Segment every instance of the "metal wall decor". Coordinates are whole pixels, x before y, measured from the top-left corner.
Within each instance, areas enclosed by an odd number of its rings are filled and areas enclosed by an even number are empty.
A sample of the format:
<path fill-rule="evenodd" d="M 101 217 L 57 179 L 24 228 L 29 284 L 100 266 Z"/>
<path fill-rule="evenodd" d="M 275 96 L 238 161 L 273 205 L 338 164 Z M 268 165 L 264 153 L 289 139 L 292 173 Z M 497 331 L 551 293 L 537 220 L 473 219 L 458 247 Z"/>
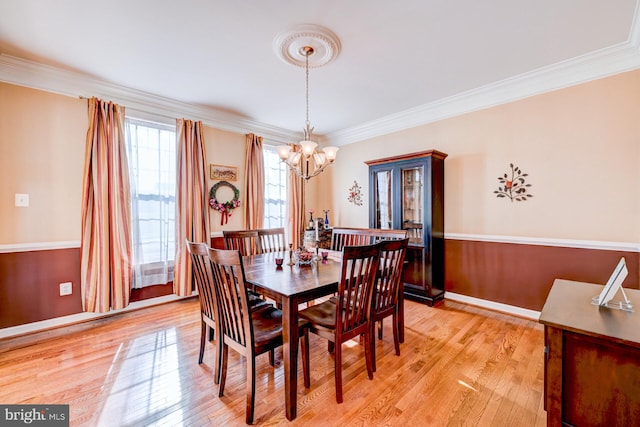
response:
<path fill-rule="evenodd" d="M 348 201 L 358 206 L 362 206 L 363 203 L 362 198 L 361 192 L 362 188 L 358 185 L 357 181 L 354 180 L 354 184 L 349 190 L 349 192 Z"/>
<path fill-rule="evenodd" d="M 500 185 L 497 191 L 493 191 L 497 198 L 507 198 L 511 200 L 511 202 L 516 201 L 525 201 L 533 195 L 528 192 L 528 188 L 532 185 L 525 183 L 525 178 L 528 177 L 528 173 L 523 173 L 519 167 L 511 163 L 510 166 L 511 171 L 498 178 Z"/>

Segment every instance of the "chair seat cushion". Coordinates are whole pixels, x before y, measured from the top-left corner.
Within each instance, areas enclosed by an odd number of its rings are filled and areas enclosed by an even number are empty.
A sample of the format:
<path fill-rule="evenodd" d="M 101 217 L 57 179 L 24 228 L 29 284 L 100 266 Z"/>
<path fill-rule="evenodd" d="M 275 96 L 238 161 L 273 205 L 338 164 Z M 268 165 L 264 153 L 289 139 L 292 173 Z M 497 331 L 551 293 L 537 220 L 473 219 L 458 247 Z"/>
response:
<path fill-rule="evenodd" d="M 256 345 L 259 346 L 264 344 L 273 340 L 278 340 L 282 343 L 282 311 L 272 306 L 255 311 L 252 311 L 252 316 L 254 331 L 254 337 Z M 300 318 L 298 322 L 299 329 L 303 327 L 309 322 L 306 319 Z"/>
<path fill-rule="evenodd" d="M 336 303 L 330 299 L 319 304 L 314 305 L 300 311 L 299 314 L 300 318 L 305 319 L 316 325 L 329 329 L 335 329 L 336 321 Z"/>

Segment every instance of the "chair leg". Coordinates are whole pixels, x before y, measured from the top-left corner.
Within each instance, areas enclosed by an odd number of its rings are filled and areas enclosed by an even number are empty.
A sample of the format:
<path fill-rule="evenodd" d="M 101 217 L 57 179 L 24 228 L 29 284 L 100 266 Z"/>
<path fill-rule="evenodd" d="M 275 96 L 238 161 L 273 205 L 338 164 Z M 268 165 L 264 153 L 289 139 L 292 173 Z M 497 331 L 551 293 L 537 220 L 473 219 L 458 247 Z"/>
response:
<path fill-rule="evenodd" d="M 371 322 L 370 327 L 368 332 L 370 337 L 369 341 L 369 345 L 371 353 L 372 359 L 372 372 L 376 372 L 377 368 L 376 364 L 375 347 L 376 343 L 375 336 L 375 322 Z M 366 357 L 366 352 L 365 355 Z"/>
<path fill-rule="evenodd" d="M 404 316 L 403 301 L 402 299 L 396 307 L 396 313 L 398 317 L 398 321 L 396 322 L 395 326 L 398 330 L 399 340 L 400 344 L 404 342 Z M 403 296 L 400 297 L 403 298 Z"/>
<path fill-rule="evenodd" d="M 371 381 L 373 378 L 373 374 L 374 370 L 373 366 L 374 362 L 372 358 L 372 353 L 371 334 L 364 334 L 365 343 L 364 348 L 365 354 L 365 358 L 368 376 Z"/>
<path fill-rule="evenodd" d="M 205 346 L 206 337 L 208 328 L 207 324 L 203 322 L 201 322 L 201 331 L 200 348 L 199 355 L 198 364 L 202 364 Z"/>
<path fill-rule="evenodd" d="M 223 343 L 222 346 L 221 367 L 220 378 L 218 388 L 218 397 L 223 397 L 224 390 L 226 379 L 227 368 L 228 358 L 228 345 Z"/>
<path fill-rule="evenodd" d="M 341 352 L 341 344 L 336 344 L 335 347 L 334 372 L 336 391 L 336 397 L 337 403 L 343 403 L 342 373 Z"/>
<path fill-rule="evenodd" d="M 303 370 L 304 384 L 305 388 L 310 388 L 310 364 L 309 360 L 310 356 L 309 351 L 309 330 L 305 327 L 301 336 L 301 344 L 302 352 Z"/>
<path fill-rule="evenodd" d="M 394 327 L 393 328 L 393 334 L 394 344 L 396 355 L 400 356 L 400 344 L 399 335 L 400 335 L 399 331 L 400 325 L 399 326 L 397 315 L 394 313 L 392 318 Z"/>
<path fill-rule="evenodd" d="M 335 346 L 333 342 L 332 341 L 328 341 L 328 345 L 327 348 L 329 353 L 333 353 L 334 352 L 334 348 Z"/>
<path fill-rule="evenodd" d="M 248 354 L 246 358 L 247 358 L 247 386 L 246 409 L 246 424 L 253 424 L 255 402 L 255 387 L 256 383 L 255 368 L 255 354 Z"/>
<path fill-rule="evenodd" d="M 383 319 L 380 319 L 378 329 L 378 339 L 381 340 L 383 339 Z"/>
<path fill-rule="evenodd" d="M 270 366 L 274 366 L 275 364 L 275 350 L 273 349 L 272 348 L 269 352 L 269 360 Z"/>
<path fill-rule="evenodd" d="M 215 358 L 214 377 L 214 383 L 219 385 L 220 381 L 221 370 L 222 358 L 222 337 L 218 336 L 214 342 L 214 349 L 215 353 L 214 354 Z"/>

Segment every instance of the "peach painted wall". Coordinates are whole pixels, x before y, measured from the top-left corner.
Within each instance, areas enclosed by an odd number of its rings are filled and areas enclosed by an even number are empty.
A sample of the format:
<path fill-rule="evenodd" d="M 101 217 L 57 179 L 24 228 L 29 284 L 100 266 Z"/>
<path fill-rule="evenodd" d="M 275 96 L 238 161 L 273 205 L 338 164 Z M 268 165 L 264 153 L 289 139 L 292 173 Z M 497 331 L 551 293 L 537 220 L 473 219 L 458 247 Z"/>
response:
<path fill-rule="evenodd" d="M 337 224 L 345 226 L 368 226 L 368 168 L 362 161 L 435 148 L 449 154 L 445 162 L 445 232 L 452 233 L 569 239 L 635 243 L 640 242 L 640 98 L 640 70 L 622 74 L 471 113 L 341 147 L 338 159 L 332 170 L 333 188 L 332 204 Z M 534 197 L 525 202 L 513 202 L 497 198 L 493 193 L 499 186 L 497 178 L 508 171 L 511 162 L 529 174 L 527 181 Z M 358 207 L 346 202 L 346 192 L 355 179 L 363 188 L 364 206 Z"/>
<path fill-rule="evenodd" d="M 62 241 L 80 241 L 80 226 L 83 168 L 87 125 L 87 101 L 3 83 L 0 84 L 0 244 L 14 244 Z M 30 207 L 14 207 L 14 193 L 25 193 L 29 195 Z"/>
<path fill-rule="evenodd" d="M 205 126 L 204 131 L 204 136 L 206 148 L 207 166 L 208 169 L 211 163 L 238 167 L 238 181 L 229 181 L 240 190 L 241 198 L 240 196 L 241 206 L 233 211 L 232 215 L 229 219 L 227 224 L 221 225 L 221 214 L 217 211 L 210 209 L 210 224 L 212 233 L 219 232 L 224 229 L 231 230 L 244 228 L 244 204 L 246 200 L 244 192 L 245 170 L 246 135 L 221 130 Z M 216 194 L 221 200 L 231 200 L 233 197 L 233 190 L 227 187 L 220 187 Z M 217 181 L 213 181 L 209 179 L 208 184 L 209 190 Z"/>
<path fill-rule="evenodd" d="M 66 96 L 4 83 L 0 83 L 0 208 L 0 244 L 46 243 L 80 241 L 81 202 L 86 133 L 88 124 L 86 100 Z M 238 166 L 239 178 L 234 184 L 243 192 L 244 179 L 245 135 L 221 130 L 205 126 L 204 133 L 206 147 L 207 169 L 211 163 Z M 237 209 L 224 227 L 220 227 L 220 213 L 210 210 L 211 231 L 243 228 L 243 218 L 242 209 Z M 14 193 L 25 193 L 30 195 L 30 206 L 26 208 L 14 207 Z M 233 192 L 224 186 L 217 194 L 222 198 L 233 198 Z M 215 182 L 208 180 L 209 189 Z M 241 194 L 241 202 L 246 199 Z"/>

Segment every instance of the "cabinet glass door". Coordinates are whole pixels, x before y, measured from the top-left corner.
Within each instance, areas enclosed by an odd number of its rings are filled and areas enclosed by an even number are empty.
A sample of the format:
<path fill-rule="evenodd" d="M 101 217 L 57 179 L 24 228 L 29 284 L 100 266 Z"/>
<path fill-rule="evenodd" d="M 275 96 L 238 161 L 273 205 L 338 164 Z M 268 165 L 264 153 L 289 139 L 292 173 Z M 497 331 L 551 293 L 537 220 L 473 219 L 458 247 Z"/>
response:
<path fill-rule="evenodd" d="M 391 170 L 383 170 L 374 173 L 373 178 L 374 196 L 373 201 L 374 205 L 373 228 L 386 229 L 393 229 L 393 214 L 392 191 L 392 175 Z"/>
<path fill-rule="evenodd" d="M 401 168 L 402 190 L 401 189 L 402 198 L 402 229 L 407 230 L 410 240 L 410 244 L 419 245 L 423 245 L 423 199 L 424 179 L 422 167 Z"/>

